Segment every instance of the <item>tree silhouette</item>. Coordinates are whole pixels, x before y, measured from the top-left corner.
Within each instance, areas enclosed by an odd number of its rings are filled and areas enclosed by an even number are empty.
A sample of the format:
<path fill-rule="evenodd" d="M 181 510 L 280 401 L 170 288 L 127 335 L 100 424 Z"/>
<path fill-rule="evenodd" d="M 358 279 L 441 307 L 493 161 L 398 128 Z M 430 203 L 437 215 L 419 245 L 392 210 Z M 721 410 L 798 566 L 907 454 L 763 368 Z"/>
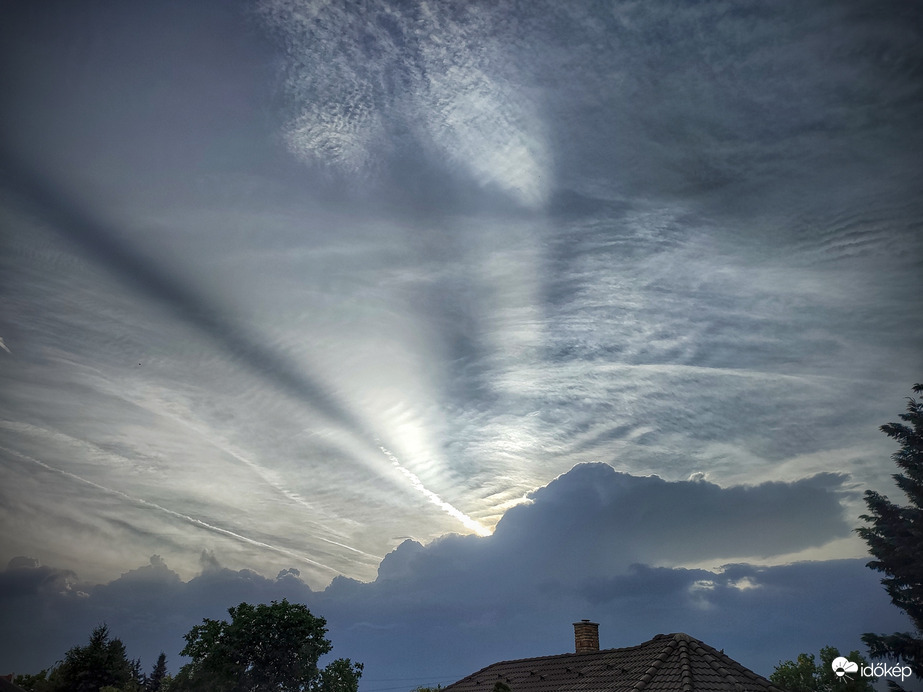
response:
<path fill-rule="evenodd" d="M 161 652 L 155 664 L 151 674 L 146 681 L 145 692 L 159 692 L 167 674 L 166 663 L 166 656 L 164 652 Z"/>
<path fill-rule="evenodd" d="M 67 652 L 63 661 L 50 675 L 51 689 L 72 692 L 97 692 L 104 687 L 112 687 L 122 690 L 130 690 L 141 689 L 135 672 L 136 664 L 127 658 L 125 646 L 119 639 L 111 639 L 108 628 L 104 623 L 92 630 L 89 643 L 85 646 L 75 646 Z"/>
<path fill-rule="evenodd" d="M 923 678 L 923 403 L 909 397 L 905 413 L 899 415 L 903 423 L 889 423 L 880 427 L 885 434 L 899 442 L 902 447 L 891 456 L 902 472 L 893 475 L 895 482 L 910 500 L 907 506 L 897 505 L 881 494 L 869 490 L 864 494 L 868 512 L 860 517 L 870 525 L 855 530 L 869 546 L 870 553 L 876 558 L 866 565 L 886 575 L 881 581 L 893 604 L 909 615 L 916 629 L 915 633 L 904 632 L 887 635 L 867 633 L 862 636 L 872 657 L 903 662 L 909 666 L 917 678 Z M 923 393 L 923 383 L 912 387 L 915 394 Z"/>
<path fill-rule="evenodd" d="M 271 691 L 299 692 L 321 690 L 325 692 L 356 692 L 363 664 L 354 664 L 348 659 L 337 659 L 322 670 L 318 666 L 318 658 L 331 651 L 332 645 L 326 637 L 326 620 L 311 614 L 306 606 L 283 601 L 255 606 L 245 603 L 229 609 L 230 622 L 205 619 L 201 625 L 194 626 L 185 636 L 187 643 L 181 654 L 193 660 L 183 666 L 172 682 L 171 690 L 206 690 L 210 692 L 232 692 Z"/>

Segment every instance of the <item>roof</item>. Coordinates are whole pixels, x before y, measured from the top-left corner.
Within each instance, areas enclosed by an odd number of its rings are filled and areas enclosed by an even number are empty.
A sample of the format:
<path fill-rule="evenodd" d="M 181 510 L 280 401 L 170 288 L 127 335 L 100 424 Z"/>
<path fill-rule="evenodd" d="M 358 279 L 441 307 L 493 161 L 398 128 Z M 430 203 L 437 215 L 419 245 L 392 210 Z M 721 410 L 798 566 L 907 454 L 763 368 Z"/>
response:
<path fill-rule="evenodd" d="M 768 680 L 749 670 L 723 653 L 684 633 L 657 635 L 651 640 L 636 646 L 583 653 L 571 653 L 495 663 L 446 687 L 444 692 L 491 692 L 498 681 L 504 683 L 514 692 L 783 692 Z"/>
<path fill-rule="evenodd" d="M 0 692 L 25 692 L 25 690 L 11 682 L 9 679 L 10 676 L 0 676 Z"/>

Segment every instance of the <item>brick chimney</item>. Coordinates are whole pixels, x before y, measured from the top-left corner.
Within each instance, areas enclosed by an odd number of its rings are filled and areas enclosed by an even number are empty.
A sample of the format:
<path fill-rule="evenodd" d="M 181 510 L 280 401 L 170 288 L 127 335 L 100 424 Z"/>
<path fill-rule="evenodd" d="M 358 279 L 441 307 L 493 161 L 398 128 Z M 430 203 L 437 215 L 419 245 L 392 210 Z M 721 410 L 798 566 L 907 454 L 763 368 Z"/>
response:
<path fill-rule="evenodd" d="M 586 619 L 584 619 L 579 622 L 573 623 L 575 636 L 575 647 L 576 653 L 587 653 L 599 651 L 599 646 L 598 623 L 591 622 Z"/>

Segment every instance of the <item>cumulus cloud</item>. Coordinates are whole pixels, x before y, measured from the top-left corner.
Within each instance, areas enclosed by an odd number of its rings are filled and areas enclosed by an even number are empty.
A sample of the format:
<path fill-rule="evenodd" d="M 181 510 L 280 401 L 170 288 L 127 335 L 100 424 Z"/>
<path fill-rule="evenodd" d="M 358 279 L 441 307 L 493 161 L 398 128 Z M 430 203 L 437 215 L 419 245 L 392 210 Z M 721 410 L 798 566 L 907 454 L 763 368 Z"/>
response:
<path fill-rule="evenodd" d="M 529 495 L 530 502 L 508 509 L 490 538 L 448 535 L 424 547 L 408 540 L 381 562 L 378 581 L 381 589 L 393 589 L 396 582 L 416 599 L 440 607 L 445 582 L 463 593 L 480 594 L 484 601 L 499 602 L 539 587 L 539 582 L 558 588 L 582 580 L 623 573 L 631 564 L 678 565 L 740 557 L 761 558 L 788 554 L 850 535 L 851 529 L 842 508 L 844 476 L 822 475 L 790 483 L 766 483 L 756 486 L 723 488 L 707 482 L 668 482 L 656 477 L 639 477 L 617 472 L 606 464 L 583 464 Z"/>
<path fill-rule="evenodd" d="M 500 551 L 508 547 L 529 564 L 540 560 L 543 573 L 553 573 L 555 563 L 570 566 L 577 560 L 590 573 L 612 572 L 631 562 L 678 565 L 693 559 L 699 560 L 780 555 L 823 544 L 851 533 L 842 508 L 844 475 L 824 474 L 791 483 L 769 482 L 758 485 L 723 488 L 705 481 L 668 482 L 656 476 L 640 477 L 619 473 L 607 464 L 582 464 L 529 496 L 533 502 L 510 509 L 497 526 L 493 539 Z"/>
<path fill-rule="evenodd" d="M 24 596 L 53 595 L 64 595 L 72 592 L 72 588 L 78 576 L 72 571 L 41 565 L 37 559 L 24 556 L 17 556 L 10 560 L 5 571 L 0 574 L 0 598 L 15 600 Z"/>
<path fill-rule="evenodd" d="M 774 657 L 791 656 L 793 620 L 810 613 L 809 621 L 799 624 L 797 643 L 806 650 L 826 643 L 831 632 L 857 633 L 894 624 L 899 618 L 883 606 L 888 599 L 861 560 L 775 566 L 740 563 L 707 569 L 679 567 L 689 556 L 770 555 L 833 539 L 849 530 L 840 513 L 842 477 L 820 476 L 795 482 L 724 488 L 702 481 L 670 482 L 654 477 L 630 476 L 603 464 L 581 465 L 530 495 L 530 503 L 509 510 L 490 537 L 448 535 L 426 545 L 408 539 L 381 562 L 376 580 L 365 583 L 339 576 L 323 591 L 309 589 L 295 569 L 284 569 L 273 579 L 254 571 L 225 569 L 214 554 L 204 553 L 201 574 L 185 582 L 158 556 L 107 584 L 81 587 L 87 598 L 53 586 L 76 577 L 19 558 L 0 576 L 11 611 L 34 637 L 66 617 L 67 627 L 22 661 L 44 666 L 68 636 L 77 641 L 94 621 L 105 620 L 125 640 L 131 654 L 152 658 L 164 647 L 177 666 L 182 634 L 204 617 L 221 618 L 230 605 L 286 598 L 304 603 L 328 620 L 335 653 L 365 662 L 368 679 L 417 675 L 446 683 L 496 659 L 571 651 L 570 621 L 589 616 L 603 623 L 603 644 L 609 646 L 634 644 L 658 632 L 684 630 L 718 647 L 736 645 L 739 659 L 764 671 Z M 753 626 L 762 618 L 779 618 L 782 612 L 792 625 L 775 627 L 775 640 Z M 848 609 L 827 610 L 830 592 L 857 605 Z M 11 647 L 16 640 L 14 630 L 4 624 L 0 638 Z"/>

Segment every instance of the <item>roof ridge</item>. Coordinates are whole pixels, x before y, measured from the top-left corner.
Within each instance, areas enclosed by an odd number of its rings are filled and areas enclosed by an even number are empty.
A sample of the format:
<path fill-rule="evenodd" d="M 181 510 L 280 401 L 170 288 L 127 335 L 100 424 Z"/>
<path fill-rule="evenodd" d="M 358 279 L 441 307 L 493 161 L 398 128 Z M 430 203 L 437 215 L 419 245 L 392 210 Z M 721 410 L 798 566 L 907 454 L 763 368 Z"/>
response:
<path fill-rule="evenodd" d="M 678 634 L 675 639 L 679 645 L 681 676 L 681 681 L 683 692 L 691 692 L 694 688 L 692 666 L 689 654 L 690 643 L 687 638 L 682 638 Z"/>
<path fill-rule="evenodd" d="M 753 672 L 724 653 L 701 641 L 690 637 L 689 644 L 699 649 L 698 653 L 710 667 L 736 689 L 743 689 L 743 687 L 735 676 L 724 665 L 730 663 L 736 674 L 753 682 L 758 682 L 769 692 L 785 692 L 776 686 L 768 679 Z"/>
<path fill-rule="evenodd" d="M 656 675 L 665 661 L 667 660 L 680 643 L 676 636 L 663 637 L 666 641 L 665 647 L 660 652 L 654 659 L 648 668 L 638 681 L 632 687 L 633 690 L 639 691 L 643 690 Z M 662 637 L 658 636 L 649 641 L 656 641 Z"/>

